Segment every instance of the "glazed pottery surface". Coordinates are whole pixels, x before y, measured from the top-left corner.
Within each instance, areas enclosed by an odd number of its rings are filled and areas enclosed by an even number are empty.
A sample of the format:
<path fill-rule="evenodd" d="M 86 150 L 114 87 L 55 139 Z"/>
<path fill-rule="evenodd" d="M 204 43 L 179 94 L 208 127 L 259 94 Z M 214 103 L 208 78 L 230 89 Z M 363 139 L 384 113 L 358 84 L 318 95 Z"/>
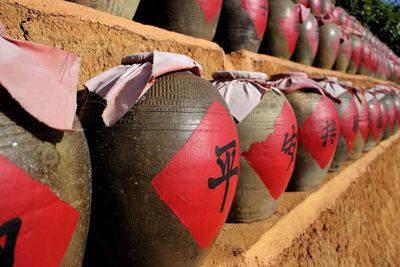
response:
<path fill-rule="evenodd" d="M 370 131 L 369 128 L 369 108 L 364 93 L 358 90 L 357 95 L 355 93 L 353 96 L 355 103 L 356 103 L 359 116 L 358 126 L 358 131 L 353 147 L 352 151 L 348 159 L 354 160 L 358 159 L 361 155 L 365 145 L 367 141 L 368 135 Z"/>
<path fill-rule="evenodd" d="M 213 245 L 214 240 L 226 219 L 233 199 L 238 178 L 239 162 L 239 145 L 235 126 L 223 99 L 210 83 L 189 72 L 181 71 L 159 77 L 151 88 L 114 126 L 105 127 L 100 116 L 105 105 L 93 96 L 89 96 L 79 110 L 79 116 L 86 129 L 93 165 L 93 205 L 87 266 L 99 266 L 104 263 L 108 266 L 199 266 Z"/>
<path fill-rule="evenodd" d="M 335 62 L 339 49 L 340 41 L 340 37 L 341 33 L 340 30 L 336 24 L 332 22 L 328 22 L 330 23 L 322 24 L 319 28 L 319 44 L 317 54 L 314 61 L 314 66 L 325 69 L 331 69 Z"/>
<path fill-rule="evenodd" d="M 339 49 L 335 63 L 333 67 L 333 69 L 338 71 L 345 72 L 347 69 L 350 62 L 351 57 L 352 53 L 352 43 L 348 35 L 343 30 L 342 32 L 342 36 L 340 40 L 340 44 Z"/>
<path fill-rule="evenodd" d="M 356 34 L 350 34 L 350 36 L 352 44 L 352 53 L 351 57 L 350 62 L 347 69 L 347 73 L 352 74 L 356 74 L 361 64 L 363 48 L 362 45 L 362 41 L 360 36 Z"/>
<path fill-rule="evenodd" d="M 129 19 L 132 19 L 134 15 L 139 4 L 140 0 L 115 0 L 111 1 L 107 0 L 66 0 L 68 1 L 76 3 L 100 10 L 111 14 Z"/>
<path fill-rule="evenodd" d="M 141 23 L 152 25 L 169 30 L 204 39 L 208 40 L 212 40 L 214 36 L 220 14 L 222 4 L 222 0 L 145 0 L 140 2 L 134 20 Z"/>
<path fill-rule="evenodd" d="M 384 140 L 390 138 L 390 136 L 394 133 L 395 127 L 397 120 L 397 116 L 396 107 L 392 96 L 389 92 L 387 93 L 386 93 L 384 98 L 382 99 L 385 103 L 387 109 L 388 115 L 388 121 L 386 129 L 384 130 L 383 139 Z"/>
<path fill-rule="evenodd" d="M 369 130 L 370 130 L 363 152 L 367 152 L 373 149 L 379 142 L 382 136 L 381 131 L 382 133 L 382 124 L 384 115 L 382 112 L 381 106 L 379 100 L 373 95 L 366 91 L 365 95 L 369 110 Z"/>
<path fill-rule="evenodd" d="M 332 0 L 310 0 L 307 2 L 309 2 L 308 4 L 312 11 L 315 16 L 323 16 L 326 14 L 332 14 L 333 10 Z"/>
<path fill-rule="evenodd" d="M 254 52 L 257 52 L 259 48 L 266 29 L 268 16 L 268 0 L 247 1 L 237 0 L 224 0 L 223 3 L 221 13 L 214 40 L 217 43 L 227 52 L 243 49 Z"/>
<path fill-rule="evenodd" d="M 0 148 L 2 171 L 10 170 L 10 166 L 3 167 L 6 161 L 25 173 L 18 177 L 18 184 L 13 186 L 16 177 L 9 181 L 0 181 L 3 187 L 20 188 L 28 182 L 31 187 L 24 192 L 22 196 L 15 196 L 16 200 L 8 197 L 7 201 L 10 205 L 14 205 L 13 212 L 21 210 L 25 199 L 32 199 L 36 203 L 29 203 L 29 208 L 19 215 L 21 228 L 18 235 L 14 237 L 19 245 L 15 249 L 15 257 L 14 264 L 28 266 L 21 262 L 32 256 L 24 250 L 32 250 L 36 245 L 34 260 L 39 264 L 50 264 L 54 266 L 77 267 L 81 266 L 86 244 L 91 204 L 91 171 L 89 153 L 85 137 L 79 122 L 76 118 L 73 126 L 76 132 L 62 132 L 50 128 L 33 117 L 28 113 L 0 86 Z M 25 243 L 33 236 L 37 236 L 36 244 Z M 24 175 L 29 176 L 26 181 L 21 180 Z M 71 220 L 76 215 L 77 224 Z M 1 215 L 7 214 L 8 211 L 2 210 Z M 0 221 L 0 227 L 4 222 Z M 3 256 L 7 257 L 7 251 Z M 4 259 L 0 259 L 2 265 Z"/>

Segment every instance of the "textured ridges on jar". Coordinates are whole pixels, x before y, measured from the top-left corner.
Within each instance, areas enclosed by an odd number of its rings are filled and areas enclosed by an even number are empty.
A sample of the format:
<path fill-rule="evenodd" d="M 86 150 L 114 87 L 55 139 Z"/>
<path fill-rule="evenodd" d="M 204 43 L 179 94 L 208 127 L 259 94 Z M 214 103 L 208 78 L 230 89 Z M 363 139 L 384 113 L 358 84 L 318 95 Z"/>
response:
<path fill-rule="evenodd" d="M 315 107 L 321 99 L 321 95 L 313 92 L 301 91 L 296 91 L 286 95 L 296 115 L 298 125 L 302 125 L 302 124 L 309 116 L 315 109 Z"/>

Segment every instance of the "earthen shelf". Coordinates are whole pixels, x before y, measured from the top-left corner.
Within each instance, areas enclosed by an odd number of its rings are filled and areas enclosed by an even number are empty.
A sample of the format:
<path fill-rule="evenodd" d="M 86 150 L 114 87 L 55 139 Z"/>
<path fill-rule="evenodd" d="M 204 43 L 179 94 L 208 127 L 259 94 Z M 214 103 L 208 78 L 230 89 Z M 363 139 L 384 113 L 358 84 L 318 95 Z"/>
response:
<path fill-rule="evenodd" d="M 250 224 L 226 224 L 217 240 L 214 248 L 203 266 L 339 266 L 400 266 L 400 232 L 397 225 L 398 219 L 397 211 L 400 206 L 400 132 L 356 161 L 350 162 L 339 172 L 328 175 L 323 185 L 319 188 L 309 192 L 287 193 L 277 211 L 270 219 Z M 364 76 L 353 75 L 301 65 L 290 61 L 244 51 L 240 51 L 227 54 L 215 43 L 144 25 L 61 0 L 0 0 L 0 20 L 6 27 L 6 31 L 11 37 L 33 41 L 63 48 L 80 56 L 82 60 L 80 84 L 97 74 L 118 64 L 123 55 L 152 50 L 170 51 L 187 55 L 199 62 L 204 67 L 204 77 L 210 80 L 212 72 L 225 69 L 236 69 L 265 72 L 270 75 L 281 72 L 294 71 L 305 71 L 312 77 L 323 76 L 335 76 L 342 80 L 352 81 L 355 85 L 368 87 L 378 83 L 389 84 L 391 83 Z"/>

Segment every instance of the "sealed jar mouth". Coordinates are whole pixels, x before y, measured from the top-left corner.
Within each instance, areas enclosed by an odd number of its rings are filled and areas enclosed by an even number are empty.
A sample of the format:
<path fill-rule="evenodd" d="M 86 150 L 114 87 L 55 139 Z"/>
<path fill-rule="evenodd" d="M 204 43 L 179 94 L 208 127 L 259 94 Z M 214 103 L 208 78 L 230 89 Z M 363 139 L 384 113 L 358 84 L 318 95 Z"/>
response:
<path fill-rule="evenodd" d="M 264 73 L 260 72 L 244 71 L 239 71 L 234 70 L 230 71 L 218 71 L 213 73 L 212 76 L 215 80 L 232 80 L 236 79 L 247 80 L 256 80 L 265 81 L 268 79 L 268 75 Z"/>
<path fill-rule="evenodd" d="M 307 73 L 303 72 L 283 72 L 278 74 L 272 75 L 270 80 L 273 81 L 285 78 L 308 78 L 308 77 Z"/>
<path fill-rule="evenodd" d="M 312 79 L 319 82 L 321 81 L 322 82 L 327 82 L 338 83 L 338 79 L 339 78 L 330 76 L 328 77 L 317 77 Z"/>

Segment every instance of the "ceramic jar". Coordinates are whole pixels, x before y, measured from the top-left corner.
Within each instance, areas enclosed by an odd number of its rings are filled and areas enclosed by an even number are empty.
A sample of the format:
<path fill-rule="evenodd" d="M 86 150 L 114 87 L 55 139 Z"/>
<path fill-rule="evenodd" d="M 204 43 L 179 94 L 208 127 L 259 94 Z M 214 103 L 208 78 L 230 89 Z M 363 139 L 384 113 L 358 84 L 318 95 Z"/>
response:
<path fill-rule="evenodd" d="M 218 25 L 214 40 L 216 42 L 227 52 L 236 51 L 242 49 L 254 52 L 258 51 L 266 29 L 268 16 L 268 1 L 266 0 L 249 1 L 231 0 L 224 0 Z"/>
<path fill-rule="evenodd" d="M 327 69 L 331 69 L 335 63 L 336 58 L 339 50 L 341 32 L 339 28 L 331 19 L 328 14 L 326 17 L 321 17 L 317 18 L 319 21 L 319 44 L 317 52 L 313 65 L 320 68 Z"/>
<path fill-rule="evenodd" d="M 343 165 L 349 156 L 353 148 L 354 141 L 358 132 L 359 128 L 358 129 L 359 116 L 356 104 L 355 103 L 352 94 L 340 85 L 336 77 L 327 77 L 329 78 L 318 79 L 319 83 L 325 90 L 335 97 L 341 101 L 335 104 L 339 117 L 340 129 L 340 133 L 337 148 L 331 164 L 330 171 L 338 171 Z"/>
<path fill-rule="evenodd" d="M 318 22 L 314 16 L 309 12 L 301 12 L 301 22 L 299 26 L 300 27 L 298 41 L 293 55 L 291 60 L 302 64 L 311 66 L 313 62 L 317 52 L 319 40 L 319 31 Z"/>
<path fill-rule="evenodd" d="M 238 132 L 241 152 L 240 157 L 240 177 L 237 189 L 228 218 L 228 222 L 252 222 L 264 219 L 273 214 L 288 184 L 294 168 L 297 150 L 298 136 L 296 117 L 290 105 L 283 94 L 279 90 L 268 88 L 266 84 L 267 74 L 254 72 L 228 71 L 214 72 L 212 82 L 224 97 L 231 111 L 232 115 L 238 123 L 236 125 Z"/>
<path fill-rule="evenodd" d="M 358 70 L 358 74 L 365 75 L 371 75 L 371 57 L 372 49 L 370 40 L 364 37 L 363 36 L 362 43 L 362 58 L 360 66 Z"/>
<path fill-rule="evenodd" d="M 323 88 L 316 82 L 307 78 L 306 73 L 287 73 L 273 76 L 269 83 L 284 92 L 295 113 L 297 119 L 299 132 L 299 143 L 294 171 L 287 190 L 292 191 L 305 191 L 316 187 L 321 183 L 329 169 L 336 149 L 340 131 L 339 117 L 334 104 L 325 94 Z"/>
<path fill-rule="evenodd" d="M 394 133 L 398 131 L 400 124 L 400 95 L 397 88 L 395 87 L 393 87 L 390 94 L 391 94 L 394 105 L 396 109 L 396 117 L 397 119 L 394 128 Z"/>
<path fill-rule="evenodd" d="M 132 19 L 134 15 L 139 4 L 140 0 L 115 0 L 111 1 L 107 0 L 66 0 L 68 1 L 76 3 L 100 10 L 111 14 L 129 19 Z"/>
<path fill-rule="evenodd" d="M 338 71 L 345 72 L 347 69 L 350 62 L 351 57 L 352 53 L 352 43 L 348 34 L 344 29 L 342 29 L 339 49 L 335 63 L 333 67 L 333 69 Z"/>
<path fill-rule="evenodd" d="M 350 62 L 347 69 L 347 73 L 352 74 L 356 74 L 361 64 L 363 48 L 362 45 L 362 41 L 360 35 L 353 33 L 349 35 L 351 40 L 352 46 L 352 53 L 351 57 Z"/>
<path fill-rule="evenodd" d="M 364 147 L 364 152 L 367 152 L 373 149 L 380 141 L 382 137 L 382 128 L 383 124 L 387 119 L 386 114 L 382 113 L 382 107 L 379 101 L 373 92 L 369 90 L 370 91 L 365 91 L 365 97 L 368 105 L 369 111 L 369 132 L 368 136 L 367 141 Z"/>
<path fill-rule="evenodd" d="M 11 242 L 18 242 L 18 247 L 14 249 L 14 263 L 28 266 L 33 264 L 32 260 L 37 260 L 23 250 L 31 250 L 37 246 L 41 246 L 35 251 L 35 256 L 40 255 L 40 265 L 44 262 L 52 265 L 71 266 L 81 266 L 86 243 L 89 221 L 91 201 L 91 171 L 89 154 L 86 140 L 78 120 L 75 119 L 73 127 L 78 130 L 74 132 L 65 132 L 53 129 L 42 123 L 28 113 L 0 85 L 0 164 L 2 173 L 0 192 L 12 209 L 6 211 L 1 204 L 0 232 L 7 237 L 5 245 L 10 249 Z M 7 251 L 0 258 L 0 264 L 5 263 L 1 260 L 7 260 Z M 7 218 L 10 212 L 19 215 L 14 218 Z M 18 221 L 18 227 L 15 236 L 12 231 Z M 3 180 L 8 174 L 10 178 L 8 182 Z M 3 222 L 4 216 L 9 220 Z"/>
<path fill-rule="evenodd" d="M 136 13 L 134 17 L 134 21 L 155 26 L 199 38 L 208 40 L 212 40 L 214 36 L 220 14 L 222 4 L 222 0 L 204 0 L 200 1 L 194 0 L 146 0 L 140 2 Z"/>
<path fill-rule="evenodd" d="M 309 0 L 309 6 L 315 16 L 323 16 L 326 14 L 332 14 L 333 10 L 332 0 Z"/>
<path fill-rule="evenodd" d="M 300 5 L 296 5 L 290 0 L 269 0 L 269 7 L 268 24 L 259 52 L 286 59 L 290 59 L 295 49 L 299 34 L 299 27 Z"/>
<path fill-rule="evenodd" d="M 113 125 L 106 127 L 101 117 L 104 107 L 105 100 L 92 93 L 85 95 L 78 113 L 85 127 L 93 164 L 93 208 L 90 235 L 88 266 L 99 266 L 104 263 L 108 266 L 199 266 L 212 247 L 214 240 L 226 219 L 234 196 L 238 178 L 240 149 L 235 125 L 223 99 L 209 82 L 187 71 L 175 71 L 158 77 L 147 93 Z"/>

